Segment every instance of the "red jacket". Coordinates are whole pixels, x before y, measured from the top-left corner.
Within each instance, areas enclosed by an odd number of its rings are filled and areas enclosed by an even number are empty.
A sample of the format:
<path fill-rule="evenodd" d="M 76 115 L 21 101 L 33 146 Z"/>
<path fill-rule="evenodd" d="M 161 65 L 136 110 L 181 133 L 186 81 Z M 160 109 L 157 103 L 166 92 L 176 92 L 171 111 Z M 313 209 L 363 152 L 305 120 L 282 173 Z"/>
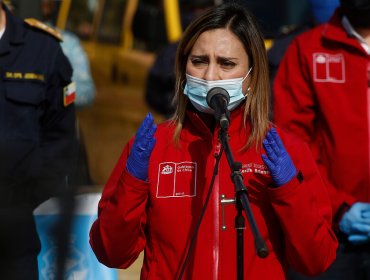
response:
<path fill-rule="evenodd" d="M 327 184 L 333 207 L 334 218 L 338 221 L 345 208 L 356 201 L 370 202 L 370 184 L 369 180 L 370 168 L 369 156 L 370 150 L 370 94 L 368 86 L 368 71 L 370 71 L 370 57 L 362 47 L 356 38 L 348 36 L 342 25 L 339 9 L 328 23 L 317 27 L 297 37 L 289 47 L 277 73 L 274 85 L 274 119 L 276 124 L 287 129 L 300 137 L 309 144 L 321 172 L 323 178 Z"/>
<path fill-rule="evenodd" d="M 125 148 L 111 176 L 104 189 L 99 206 L 98 218 L 92 226 L 90 234 L 90 243 L 98 259 L 107 266 L 113 267 L 126 268 L 134 262 L 142 250 L 146 250 L 140 279 L 176 279 L 185 257 L 187 248 L 200 214 L 211 180 L 215 162 L 214 155 L 219 152 L 218 133 L 217 128 L 213 135 L 195 112 L 188 112 L 181 136 L 180 148 L 176 148 L 171 141 L 174 128 L 169 122 L 159 125 L 156 134 L 156 145 L 151 155 L 148 182 L 136 179 L 125 170 L 125 163 L 132 145 L 132 140 Z M 245 184 L 248 189 L 250 202 L 256 222 L 269 250 L 269 255 L 263 259 L 256 256 L 253 239 L 248 222 L 244 235 L 244 261 L 245 279 L 285 279 L 285 273 L 289 263 L 302 273 L 317 274 L 326 269 L 334 261 L 337 242 L 331 228 L 331 209 L 327 193 L 310 152 L 307 146 L 286 134 L 279 132 L 297 168 L 302 171 L 304 178 L 301 184 L 297 178 L 283 186 L 274 189 L 272 180 L 261 158 L 261 153 L 252 148 L 244 152 L 239 151 L 248 136 L 248 130 L 242 125 L 242 112 L 238 110 L 231 113 L 230 144 L 235 160 L 242 163 L 242 172 Z M 230 168 L 223 152 L 211 197 L 199 230 L 195 246 L 186 268 L 184 279 L 236 279 L 236 242 L 234 224 L 236 210 L 233 204 L 224 204 L 224 215 L 220 201 L 222 194 L 227 198 L 234 198 L 234 186 L 230 178 Z M 226 230 L 221 229 L 224 224 Z"/>

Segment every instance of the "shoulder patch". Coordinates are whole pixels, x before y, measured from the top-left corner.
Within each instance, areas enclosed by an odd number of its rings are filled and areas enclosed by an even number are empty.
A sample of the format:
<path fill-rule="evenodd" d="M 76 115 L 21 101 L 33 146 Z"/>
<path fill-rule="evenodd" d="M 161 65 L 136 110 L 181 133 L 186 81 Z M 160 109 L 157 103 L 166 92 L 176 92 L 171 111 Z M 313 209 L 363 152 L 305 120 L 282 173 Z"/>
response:
<path fill-rule="evenodd" d="M 76 86 L 74 82 L 71 82 L 71 83 L 64 87 L 63 89 L 63 93 L 64 105 L 65 107 L 71 104 L 75 101 L 76 97 Z"/>
<path fill-rule="evenodd" d="M 50 34 L 54 37 L 58 39 L 59 41 L 63 41 L 63 37 L 62 37 L 61 33 L 40 21 L 36 19 L 32 18 L 28 18 L 24 20 L 27 24 L 33 27 L 44 31 Z"/>

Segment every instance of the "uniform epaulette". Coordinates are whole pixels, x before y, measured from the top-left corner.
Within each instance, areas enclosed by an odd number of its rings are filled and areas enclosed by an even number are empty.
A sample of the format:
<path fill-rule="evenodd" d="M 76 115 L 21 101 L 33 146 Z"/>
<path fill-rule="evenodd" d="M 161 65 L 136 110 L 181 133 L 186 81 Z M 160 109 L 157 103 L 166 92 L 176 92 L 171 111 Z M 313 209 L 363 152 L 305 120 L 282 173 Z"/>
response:
<path fill-rule="evenodd" d="M 44 31 L 50 34 L 56 38 L 60 41 L 63 41 L 63 38 L 61 34 L 56 30 L 38 20 L 33 18 L 28 18 L 24 20 L 27 24 L 31 26 Z"/>

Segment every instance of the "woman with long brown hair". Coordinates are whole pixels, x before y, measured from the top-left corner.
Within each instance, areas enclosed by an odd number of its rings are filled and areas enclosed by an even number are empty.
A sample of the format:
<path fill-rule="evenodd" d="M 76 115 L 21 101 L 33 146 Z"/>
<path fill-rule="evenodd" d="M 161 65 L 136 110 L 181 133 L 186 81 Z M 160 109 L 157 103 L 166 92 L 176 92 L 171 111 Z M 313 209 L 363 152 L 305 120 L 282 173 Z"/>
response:
<path fill-rule="evenodd" d="M 269 86 L 266 54 L 262 35 L 252 15 L 242 7 L 232 4 L 224 4 L 208 10 L 191 24 L 186 30 L 178 48 L 176 63 L 177 86 L 175 99 L 176 111 L 172 119 L 157 126 L 151 114 L 147 115 L 136 135 L 126 146 L 103 192 L 99 207 L 99 215 L 90 232 L 90 243 L 98 259 L 110 267 L 128 268 L 144 249 L 144 261 L 140 279 L 235 279 L 237 274 L 240 279 L 285 279 L 289 264 L 305 274 L 314 275 L 325 270 L 334 259 L 337 242 L 331 228 L 331 209 L 326 191 L 307 146 L 276 128 L 269 121 Z M 234 229 L 234 217 L 243 218 L 246 213 L 249 222 L 245 229 Z M 256 231 L 266 245 L 258 253 L 255 248 Z M 235 178 L 242 178 L 243 187 L 238 190 Z M 244 212 L 234 205 L 235 200 L 242 202 Z"/>

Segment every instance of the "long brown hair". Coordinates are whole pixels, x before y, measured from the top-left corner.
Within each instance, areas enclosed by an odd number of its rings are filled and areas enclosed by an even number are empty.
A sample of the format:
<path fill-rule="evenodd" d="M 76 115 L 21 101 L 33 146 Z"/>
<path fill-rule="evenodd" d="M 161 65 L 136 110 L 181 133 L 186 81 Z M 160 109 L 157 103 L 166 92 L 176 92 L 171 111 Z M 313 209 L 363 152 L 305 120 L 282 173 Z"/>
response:
<path fill-rule="evenodd" d="M 186 81 L 186 66 L 189 55 L 196 41 L 203 32 L 210 30 L 221 28 L 226 28 L 236 35 L 242 43 L 249 58 L 250 66 L 252 66 L 250 87 L 251 89 L 245 104 L 244 115 L 244 123 L 251 122 L 251 134 L 244 148 L 250 147 L 253 143 L 260 147 L 263 139 L 268 129 L 269 125 L 270 90 L 269 85 L 267 57 L 262 33 L 254 17 L 248 10 L 241 6 L 234 4 L 222 4 L 206 11 L 188 26 L 184 33 L 181 41 L 177 50 L 175 67 L 176 75 L 176 93 L 174 99 L 176 106 L 176 110 L 172 120 L 176 125 L 175 132 L 173 138 L 175 143 L 179 143 L 180 134 L 183 126 L 188 99 L 183 93 L 183 87 Z"/>

